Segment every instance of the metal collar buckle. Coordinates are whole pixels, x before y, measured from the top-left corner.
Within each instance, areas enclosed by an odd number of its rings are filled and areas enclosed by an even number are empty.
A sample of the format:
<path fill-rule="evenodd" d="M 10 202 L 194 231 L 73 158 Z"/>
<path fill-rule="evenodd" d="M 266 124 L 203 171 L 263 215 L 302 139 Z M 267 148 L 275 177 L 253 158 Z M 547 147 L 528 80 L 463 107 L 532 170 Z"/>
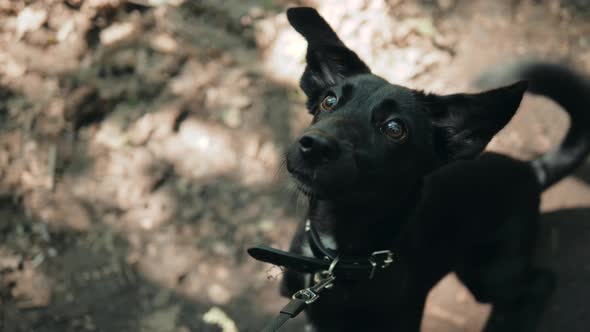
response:
<path fill-rule="evenodd" d="M 369 275 L 369 279 L 372 279 L 377 268 L 383 269 L 388 267 L 393 261 L 393 253 L 389 250 L 383 250 L 381 251 L 376 251 L 372 253 L 368 260 L 371 266 L 370 274 Z"/>

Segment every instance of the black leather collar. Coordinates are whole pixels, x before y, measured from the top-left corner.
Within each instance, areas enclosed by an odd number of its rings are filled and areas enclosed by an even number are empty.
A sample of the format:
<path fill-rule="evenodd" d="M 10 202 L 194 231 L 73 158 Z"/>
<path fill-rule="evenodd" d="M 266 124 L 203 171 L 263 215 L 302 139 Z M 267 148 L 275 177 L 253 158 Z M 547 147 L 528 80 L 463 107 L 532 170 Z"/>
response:
<path fill-rule="evenodd" d="M 304 273 L 312 273 L 327 271 L 331 268 L 333 275 L 340 279 L 357 280 L 372 279 L 377 271 L 384 269 L 390 266 L 393 261 L 393 253 L 389 250 L 376 251 L 367 257 L 340 257 L 335 250 L 327 248 L 324 246 L 319 235 L 313 228 L 310 221 L 307 220 L 305 229 L 309 245 L 315 257 L 310 257 L 284 251 L 266 246 L 260 245 L 247 249 L 248 254 L 255 259 Z M 335 265 L 331 266 L 337 258 Z"/>

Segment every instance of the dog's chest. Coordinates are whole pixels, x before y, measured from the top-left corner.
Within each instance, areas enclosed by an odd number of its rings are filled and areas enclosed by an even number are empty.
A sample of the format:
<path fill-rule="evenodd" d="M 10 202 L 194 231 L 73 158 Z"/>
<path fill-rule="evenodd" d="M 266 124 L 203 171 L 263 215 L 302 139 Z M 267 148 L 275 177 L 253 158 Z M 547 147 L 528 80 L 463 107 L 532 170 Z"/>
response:
<path fill-rule="evenodd" d="M 307 314 L 312 322 L 331 322 L 336 325 L 348 328 L 358 323 L 360 317 L 366 316 L 375 321 L 401 322 L 407 319 L 404 313 L 408 313 L 408 303 L 416 301 L 423 301 L 425 296 L 419 289 L 419 285 L 413 282 L 412 272 L 404 263 L 399 261 L 387 269 L 382 271 L 372 279 L 358 280 L 351 281 L 347 280 L 336 280 L 333 288 L 324 292 L 318 301 L 307 309 Z M 363 318 L 364 322 L 370 322 Z"/>

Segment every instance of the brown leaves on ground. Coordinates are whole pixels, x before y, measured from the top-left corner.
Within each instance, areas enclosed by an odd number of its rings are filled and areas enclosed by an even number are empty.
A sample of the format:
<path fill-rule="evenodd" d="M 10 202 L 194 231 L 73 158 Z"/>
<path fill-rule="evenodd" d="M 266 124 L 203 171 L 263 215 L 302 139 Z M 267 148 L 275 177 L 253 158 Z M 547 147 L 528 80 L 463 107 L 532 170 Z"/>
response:
<path fill-rule="evenodd" d="M 75 0 L 0 1 L 0 300 L 13 331 L 27 331 L 39 317 L 52 317 L 44 328 L 48 331 L 134 330 L 207 331 L 219 329 L 257 330 L 281 304 L 275 279 L 267 280 L 268 266 L 247 259 L 244 248 L 261 242 L 286 249 L 294 226 L 304 206 L 284 188 L 281 167 L 282 151 L 309 120 L 303 108 L 303 98 L 296 85 L 304 64 L 305 42 L 288 26 L 284 12 L 292 1 Z M 356 50 L 375 72 L 394 82 L 441 92 L 457 92 L 482 66 L 516 54 L 506 50 L 529 50 L 547 54 L 569 52 L 588 66 L 588 24 L 570 15 L 566 2 L 544 6 L 525 1 L 515 8 L 501 2 L 479 1 L 330 1 L 312 1 L 350 47 Z M 553 145 L 566 123 L 543 103 L 525 106 L 536 110 L 515 118 L 515 123 L 491 143 L 490 148 L 524 157 Z M 478 307 L 451 276 L 436 289 L 426 311 L 425 331 L 477 330 L 485 317 L 486 308 Z M 586 196 L 571 199 L 561 193 L 550 202 L 583 204 Z M 300 321 L 289 327 L 300 331 Z M 556 26 L 550 34 L 545 26 Z"/>

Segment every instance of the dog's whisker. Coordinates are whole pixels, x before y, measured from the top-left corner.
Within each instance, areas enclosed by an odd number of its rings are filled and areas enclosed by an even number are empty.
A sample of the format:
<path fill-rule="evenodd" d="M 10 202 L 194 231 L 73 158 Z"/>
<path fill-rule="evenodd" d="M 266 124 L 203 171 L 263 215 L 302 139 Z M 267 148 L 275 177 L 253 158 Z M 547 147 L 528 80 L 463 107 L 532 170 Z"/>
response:
<path fill-rule="evenodd" d="M 279 165 L 278 166 L 275 170 L 273 175 L 275 180 L 280 180 L 285 175 L 286 171 L 286 158 L 283 158 Z"/>

